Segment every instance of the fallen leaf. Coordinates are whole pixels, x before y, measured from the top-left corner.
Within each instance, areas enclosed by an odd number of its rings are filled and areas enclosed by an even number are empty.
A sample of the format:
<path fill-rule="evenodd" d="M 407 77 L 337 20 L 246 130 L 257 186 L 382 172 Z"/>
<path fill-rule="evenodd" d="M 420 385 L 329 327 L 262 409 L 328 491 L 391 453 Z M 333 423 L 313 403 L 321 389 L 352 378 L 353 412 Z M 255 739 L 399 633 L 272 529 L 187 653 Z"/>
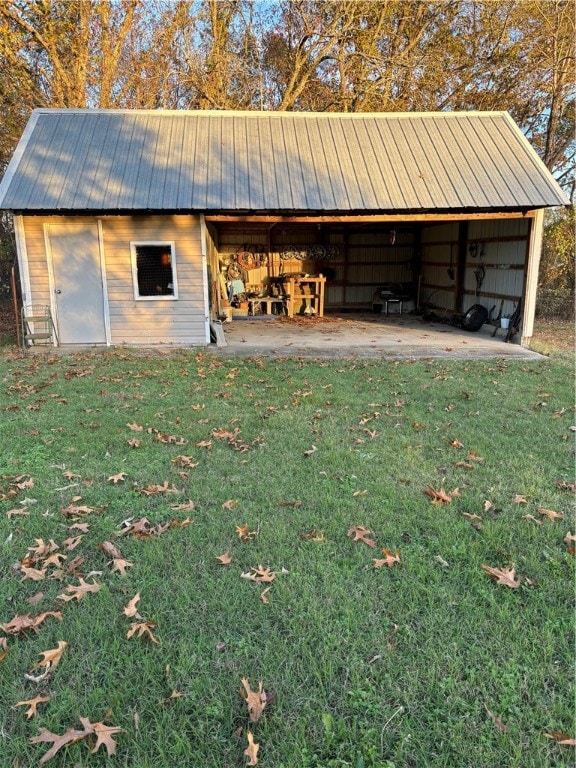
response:
<path fill-rule="evenodd" d="M 41 655 L 44 657 L 41 661 L 34 665 L 35 668 L 45 666 L 53 669 L 57 666 L 61 659 L 62 655 L 68 644 L 66 641 L 58 641 L 58 647 L 47 651 L 41 652 Z"/>
<path fill-rule="evenodd" d="M 485 500 L 483 506 L 484 512 L 488 512 L 494 506 L 492 502 L 488 500 Z"/>
<path fill-rule="evenodd" d="M 188 500 L 187 502 L 179 504 L 174 504 L 170 505 L 170 508 L 177 511 L 191 511 L 195 509 L 195 505 L 192 500 Z"/>
<path fill-rule="evenodd" d="M 354 526 L 349 529 L 347 534 L 349 537 L 353 536 L 353 541 L 361 541 L 370 547 L 376 547 L 376 542 L 372 539 L 368 538 L 368 534 L 373 532 L 362 526 Z"/>
<path fill-rule="evenodd" d="M 136 438 L 131 438 L 133 439 L 128 439 L 127 442 L 128 446 L 134 449 L 139 448 L 141 444 L 140 440 Z"/>
<path fill-rule="evenodd" d="M 563 541 L 567 544 L 569 545 L 575 542 L 576 542 L 576 535 L 569 532 L 567 532 L 565 536 Z"/>
<path fill-rule="evenodd" d="M 75 599 L 79 602 L 86 594 L 98 592 L 101 588 L 101 585 L 95 582 L 91 584 L 86 583 L 82 577 L 79 577 L 79 585 L 67 585 L 64 590 L 70 594 L 67 595 L 62 593 L 56 597 L 67 602 Z"/>
<path fill-rule="evenodd" d="M 301 534 L 300 537 L 305 540 L 309 540 L 314 541 L 320 543 L 325 543 L 326 539 L 323 531 L 317 529 L 313 529 L 307 533 Z"/>
<path fill-rule="evenodd" d="M 222 509 L 228 510 L 232 510 L 238 503 L 238 501 L 236 500 L 232 500 L 232 499 L 227 501 L 222 504 Z"/>
<path fill-rule="evenodd" d="M 532 522 L 538 525 L 542 525 L 542 521 L 537 519 L 532 514 L 522 515 L 522 519 Z"/>
<path fill-rule="evenodd" d="M 304 452 L 304 456 L 307 457 L 311 456 L 314 453 L 318 450 L 316 446 L 314 445 L 312 445 L 310 449 L 305 451 Z"/>
<path fill-rule="evenodd" d="M 538 511 L 539 514 L 547 517 L 551 520 L 563 519 L 564 515 L 556 512 L 552 510 L 543 508 L 539 508 Z"/>
<path fill-rule="evenodd" d="M 449 567 L 449 563 L 443 558 L 439 555 L 435 555 L 434 560 L 443 568 L 447 568 Z"/>
<path fill-rule="evenodd" d="M 192 457 L 188 456 L 180 455 L 175 457 L 170 461 L 176 466 L 182 468 L 196 468 L 199 464 L 198 462 L 194 463 L 192 460 Z"/>
<path fill-rule="evenodd" d="M 576 740 L 568 735 L 560 731 L 555 730 L 548 732 L 543 732 L 543 735 L 547 738 L 555 740 L 560 745 L 572 746 L 576 746 Z"/>
<path fill-rule="evenodd" d="M 0 624 L 0 628 L 5 634 L 12 635 L 16 635 L 34 629 L 34 630 L 50 616 L 62 620 L 62 614 L 58 611 L 50 611 L 34 616 L 27 614 L 16 616 L 9 622 L 5 624 Z"/>
<path fill-rule="evenodd" d="M 257 691 L 253 691 L 250 686 L 249 682 L 245 677 L 241 681 L 245 690 L 240 692 L 248 707 L 250 721 L 255 723 L 260 719 L 267 702 L 267 696 L 262 686 L 262 681 L 259 681 L 259 686 Z"/>
<path fill-rule="evenodd" d="M 84 535 L 81 534 L 75 537 L 70 537 L 63 542 L 64 546 L 66 546 L 67 551 L 73 551 L 81 542 Z"/>
<path fill-rule="evenodd" d="M 87 718 L 79 718 L 84 726 L 87 733 L 96 735 L 96 742 L 94 747 L 91 751 L 92 754 L 96 753 L 101 746 L 105 746 L 108 756 L 115 755 L 117 745 L 112 736 L 123 729 L 119 727 L 108 726 L 101 722 L 92 724 Z M 92 730 L 88 731 L 89 727 Z"/>
<path fill-rule="evenodd" d="M 457 439 L 454 439 L 454 440 L 450 442 L 450 445 L 455 448 L 460 449 L 464 447 L 462 443 Z"/>
<path fill-rule="evenodd" d="M 400 559 L 399 552 L 393 553 L 387 549 L 382 549 L 382 551 L 386 557 L 381 559 L 374 559 L 374 568 L 379 568 L 385 566 L 392 567 L 395 563 L 399 563 Z"/>
<path fill-rule="evenodd" d="M 134 564 L 122 558 L 113 558 L 112 572 L 118 572 L 122 575 L 126 575 L 125 574 L 126 569 L 133 566 Z"/>
<path fill-rule="evenodd" d="M 178 493 L 182 492 L 175 488 L 175 487 L 172 483 L 171 487 L 166 480 L 162 485 L 158 484 L 151 484 L 141 489 L 141 493 L 142 493 L 148 496 L 160 494 L 165 493 Z"/>
<path fill-rule="evenodd" d="M 46 575 L 46 568 L 41 570 L 26 566 L 22 565 L 19 570 L 23 575 L 21 581 L 28 579 L 35 581 L 39 581 L 45 579 Z"/>
<path fill-rule="evenodd" d="M 156 639 L 151 630 L 156 628 L 157 624 L 153 622 L 142 622 L 140 623 L 132 623 L 127 635 L 127 639 L 129 639 L 137 632 L 139 637 L 145 636 L 149 641 L 155 644 L 159 644 L 159 641 Z"/>
<path fill-rule="evenodd" d="M 30 743 L 47 743 L 52 742 L 52 746 L 42 757 L 39 762 L 39 765 L 42 765 L 52 758 L 61 748 L 68 745 L 79 741 L 91 734 L 85 730 L 81 730 L 68 729 L 64 734 L 60 735 L 51 732 L 45 728 L 41 728 L 38 735 L 29 739 Z"/>
<path fill-rule="evenodd" d="M 268 592 L 271 590 L 271 587 L 266 587 L 268 588 L 264 589 L 260 595 L 260 599 L 263 603 L 268 604 L 269 602 Z"/>
<path fill-rule="evenodd" d="M 37 713 L 37 706 L 41 703 L 45 703 L 51 700 L 51 696 L 43 696 L 39 695 L 34 698 L 30 700 L 22 701 L 18 702 L 13 706 L 27 706 L 30 708 L 25 712 L 27 719 L 34 717 Z"/>
<path fill-rule="evenodd" d="M 108 477 L 108 482 L 110 482 L 114 484 L 117 484 L 124 481 L 127 476 L 127 473 L 123 472 Z"/>
<path fill-rule="evenodd" d="M 126 426 L 130 429 L 134 431 L 139 431 L 137 432 L 143 431 L 143 426 L 138 425 L 136 422 L 132 422 L 134 423 L 127 423 Z"/>
<path fill-rule="evenodd" d="M 518 588 L 521 583 L 521 579 L 515 580 L 515 568 L 503 569 L 495 568 L 482 564 L 482 568 L 486 573 L 494 578 L 498 583 L 511 588 Z"/>
<path fill-rule="evenodd" d="M 497 716 L 493 714 L 486 704 L 484 702 L 484 707 L 489 717 L 492 721 L 497 729 L 501 731 L 506 732 L 510 730 L 510 726 L 503 723 L 500 715 Z"/>
<path fill-rule="evenodd" d="M 136 604 L 140 599 L 140 593 L 137 593 L 126 605 L 123 610 L 124 614 L 128 617 L 140 617 L 136 608 Z"/>
<path fill-rule="evenodd" d="M 528 503 L 528 501 L 525 495 L 520 494 L 516 494 L 513 500 L 513 503 L 520 504 L 524 504 Z"/>
<path fill-rule="evenodd" d="M 448 493 L 442 487 L 438 492 L 429 484 L 426 489 L 422 492 L 432 498 L 432 503 L 436 505 L 445 505 L 451 502 L 454 497 L 460 496 L 459 489 L 455 488 L 452 492 Z"/>
<path fill-rule="evenodd" d="M 248 730 L 247 735 L 248 747 L 244 750 L 244 754 L 249 758 L 248 766 L 255 766 L 258 764 L 258 760 L 257 755 L 260 748 L 260 745 L 254 741 L 252 733 Z"/>
<path fill-rule="evenodd" d="M 37 592 L 36 594 L 26 599 L 26 602 L 31 605 L 34 605 L 38 603 L 43 599 L 44 595 L 42 592 Z"/>
<path fill-rule="evenodd" d="M 264 569 L 261 564 L 257 567 L 251 567 L 251 572 L 241 573 L 241 577 L 255 582 L 272 582 L 276 577 L 276 573 L 272 571 L 268 568 Z"/>
<path fill-rule="evenodd" d="M 250 531 L 247 523 L 242 526 L 236 526 L 236 532 L 241 540 L 246 541 L 250 541 L 254 539 L 257 535 L 257 531 Z"/>
<path fill-rule="evenodd" d="M 215 558 L 223 565 L 228 565 L 232 562 L 232 558 L 229 553 L 227 550 L 227 552 Z"/>

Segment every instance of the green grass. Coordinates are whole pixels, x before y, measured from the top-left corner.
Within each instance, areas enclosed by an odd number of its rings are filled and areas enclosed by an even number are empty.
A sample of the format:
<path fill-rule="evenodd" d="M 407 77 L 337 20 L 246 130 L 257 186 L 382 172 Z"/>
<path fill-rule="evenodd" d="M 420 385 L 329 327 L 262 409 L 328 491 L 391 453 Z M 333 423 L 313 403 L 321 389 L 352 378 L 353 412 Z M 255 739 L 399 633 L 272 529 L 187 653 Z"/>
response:
<path fill-rule="evenodd" d="M 49 746 L 28 742 L 43 727 L 58 733 L 80 727 L 79 716 L 121 727 L 112 759 L 82 743 L 61 750 L 48 765 L 233 768 L 243 765 L 248 725 L 260 745 L 259 766 L 278 768 L 530 767 L 573 766 L 573 751 L 542 735 L 555 730 L 574 735 L 573 637 L 574 561 L 563 538 L 574 529 L 572 495 L 560 486 L 574 480 L 572 369 L 563 359 L 535 361 L 399 362 L 230 359 L 186 351 L 152 355 L 112 351 L 70 356 L 2 354 L 0 482 L 6 493 L 18 475 L 30 475 L 35 484 L 0 502 L 1 624 L 18 615 L 60 609 L 63 620 L 47 619 L 35 634 L 8 639 L 8 653 L 0 665 L 0 763 L 2 768 L 36 765 Z M 101 591 L 66 605 L 56 596 L 77 579 L 24 581 L 16 567 L 37 538 L 53 539 L 67 556 L 83 555 L 82 574 L 100 570 Z M 195 524 L 148 539 L 115 536 L 123 520 L 145 517 L 153 524 L 191 516 Z M 90 529 L 73 553 L 63 547 L 72 523 L 60 513 L 78 495 L 80 505 L 105 509 L 83 516 Z M 243 676 L 274 696 L 259 722 L 250 726 L 240 691 Z M 154 623 L 159 646 L 125 635 L 131 623 L 122 609 L 138 591 L 140 615 Z M 49 680 L 36 685 L 23 677 L 60 639 L 70 643 Z M 239 577 L 259 563 L 277 572 L 266 604 L 259 599 L 264 587 Z M 523 584 L 515 590 L 497 584 L 482 572 L 481 566 L 514 567 Z M 99 544 L 112 540 L 133 565 L 122 575 L 113 572 Z M 52 696 L 31 721 L 15 703 L 40 693 Z M 430 485 L 462 494 L 440 508 L 422 492 Z M 371 529 L 378 545 L 375 550 L 346 536 L 354 524 Z M 401 563 L 389 569 L 371 567 L 383 547 L 400 553 Z M 213 428 L 238 429 L 238 451 L 227 440 L 210 438 Z M 180 493 L 144 495 L 142 488 L 167 481 Z M 186 440 L 186 445 L 160 443 L 148 429 Z M 234 530 L 245 523 L 259 535 L 242 542 Z M 170 460 L 187 455 L 199 466 L 182 470 Z M 543 507 L 565 515 L 551 522 L 537 512 Z M 485 707 L 509 726 L 506 732 L 496 728 Z M 313 528 L 323 532 L 324 542 L 301 537 Z M 191 499 L 196 507 L 190 512 L 170 508 Z M 234 560 L 226 567 L 215 559 L 227 550 Z M 463 513 L 480 515 L 481 530 L 475 528 Z M 7 517 L 7 511 L 25 506 L 29 515 Z M 126 472 L 124 483 L 112 484 L 107 478 Z M 44 596 L 36 606 L 26 601 L 40 590 Z M 137 437 L 141 447 L 129 448 L 127 440 Z M 466 461 L 469 450 L 483 461 Z M 211 439 L 211 450 L 196 444 Z M 185 696 L 168 699 L 174 689 Z"/>

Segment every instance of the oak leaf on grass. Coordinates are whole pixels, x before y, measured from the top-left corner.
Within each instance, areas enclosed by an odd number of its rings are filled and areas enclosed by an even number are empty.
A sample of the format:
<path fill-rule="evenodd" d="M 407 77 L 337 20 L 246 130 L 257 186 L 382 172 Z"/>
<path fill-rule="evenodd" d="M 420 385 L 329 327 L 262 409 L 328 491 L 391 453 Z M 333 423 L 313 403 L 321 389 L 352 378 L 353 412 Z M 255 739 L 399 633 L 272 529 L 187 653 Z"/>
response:
<path fill-rule="evenodd" d="M 65 733 L 60 735 L 49 731 L 45 728 L 40 729 L 38 736 L 29 738 L 31 743 L 52 743 L 52 747 L 40 758 L 39 765 L 42 765 L 55 756 L 61 748 L 96 735 L 95 747 L 90 751 L 93 753 L 97 752 L 101 746 L 105 746 L 108 756 L 114 755 L 116 751 L 116 743 L 112 736 L 121 731 L 119 727 L 108 726 L 102 722 L 92 724 L 88 718 L 79 717 L 83 726 L 83 730 L 68 729 Z"/>
<path fill-rule="evenodd" d="M 217 557 L 215 558 L 223 565 L 228 565 L 232 562 L 232 558 L 229 553 L 228 551 Z"/>
<path fill-rule="evenodd" d="M 101 585 L 96 582 L 90 584 L 86 582 L 82 577 L 78 577 L 79 585 L 67 585 L 64 590 L 70 594 L 66 594 L 62 593 L 56 597 L 67 602 L 75 599 L 79 602 L 86 594 L 98 592 L 101 588 Z"/>
<path fill-rule="evenodd" d="M 547 738 L 554 740 L 560 745 L 571 746 L 576 746 L 576 740 L 568 735 L 560 731 L 554 730 L 549 732 L 543 732 L 543 735 Z"/>
<path fill-rule="evenodd" d="M 142 618 L 138 613 L 136 606 L 136 604 L 140 599 L 140 593 L 137 593 L 126 605 L 123 610 L 124 614 L 128 617 L 133 617 Z"/>
<path fill-rule="evenodd" d="M 127 473 L 123 472 L 118 473 L 109 477 L 108 478 L 108 482 L 115 484 L 117 484 L 123 482 L 127 476 Z"/>
<path fill-rule="evenodd" d="M 544 516 L 553 521 L 559 519 L 563 519 L 564 515 L 562 513 L 558 513 L 552 510 L 544 508 L 539 508 L 538 513 L 543 516 Z"/>
<path fill-rule="evenodd" d="M 41 661 L 34 665 L 35 668 L 45 666 L 50 667 L 53 669 L 57 666 L 61 659 L 62 655 L 68 644 L 66 641 L 58 641 L 57 648 L 39 653 L 44 657 Z"/>
<path fill-rule="evenodd" d="M 49 696 L 43 696 L 39 695 L 30 700 L 22 701 L 18 702 L 13 706 L 27 706 L 30 708 L 25 712 L 27 719 L 34 717 L 37 713 L 37 707 L 39 704 L 48 702 L 52 698 Z"/>
<path fill-rule="evenodd" d="M 260 583 L 268 583 L 273 581 L 276 577 L 276 573 L 269 568 L 264 569 L 262 565 L 257 566 L 259 567 L 251 567 L 251 572 L 241 573 L 241 578 Z"/>
<path fill-rule="evenodd" d="M 250 541 L 254 539 L 257 535 L 257 531 L 250 531 L 247 523 L 242 526 L 236 526 L 236 532 L 241 540 L 246 541 Z"/>
<path fill-rule="evenodd" d="M 496 568 L 483 564 L 482 563 L 482 568 L 486 573 L 494 578 L 496 582 L 505 586 L 516 589 L 521 585 L 521 579 L 515 580 L 515 568 L 502 569 Z"/>
<path fill-rule="evenodd" d="M 395 564 L 400 562 L 400 553 L 397 551 L 394 555 L 390 550 L 386 549 L 382 549 L 382 551 L 385 555 L 385 558 L 378 559 L 374 558 L 374 568 L 379 568 L 384 566 L 393 567 Z"/>
<path fill-rule="evenodd" d="M 15 617 L 9 622 L 5 624 L 0 624 L 0 629 L 6 634 L 11 635 L 15 635 L 32 630 L 36 630 L 38 626 L 44 622 L 49 616 L 62 620 L 62 613 L 58 611 L 48 611 L 35 616 L 28 614 L 20 615 Z"/>
<path fill-rule="evenodd" d="M 422 492 L 432 499 L 432 504 L 438 505 L 440 506 L 445 505 L 451 502 L 453 498 L 460 495 L 459 489 L 455 488 L 452 492 L 446 492 L 443 487 L 437 491 L 430 485 Z"/>
<path fill-rule="evenodd" d="M 353 541 L 361 541 L 370 547 L 374 548 L 376 544 L 375 540 L 368 538 L 368 534 L 373 532 L 369 530 L 362 526 L 352 526 L 348 531 L 347 536 L 352 537 L 353 535 Z"/>
<path fill-rule="evenodd" d="M 259 681 L 258 690 L 253 691 L 247 678 L 242 678 L 241 682 L 244 687 L 244 691 L 240 691 L 241 696 L 245 701 L 248 707 L 250 721 L 254 723 L 260 719 L 267 702 L 267 695 L 263 688 L 262 681 Z"/>
<path fill-rule="evenodd" d="M 260 748 L 260 746 L 258 743 L 254 742 L 254 738 L 252 733 L 248 730 L 247 735 L 248 747 L 244 750 L 244 754 L 250 759 L 246 766 L 256 766 L 258 763 L 258 759 L 257 755 Z"/>
<path fill-rule="evenodd" d="M 138 633 L 138 637 L 144 637 L 154 644 L 160 644 L 153 634 L 151 630 L 156 628 L 157 624 L 153 622 L 143 622 L 139 623 L 132 623 L 130 628 L 126 636 L 129 640 L 134 634 Z"/>
<path fill-rule="evenodd" d="M 502 732 L 506 732 L 510 730 L 510 726 L 503 723 L 500 715 L 495 715 L 488 707 L 484 702 L 484 707 L 489 717 L 492 721 L 495 727 Z"/>

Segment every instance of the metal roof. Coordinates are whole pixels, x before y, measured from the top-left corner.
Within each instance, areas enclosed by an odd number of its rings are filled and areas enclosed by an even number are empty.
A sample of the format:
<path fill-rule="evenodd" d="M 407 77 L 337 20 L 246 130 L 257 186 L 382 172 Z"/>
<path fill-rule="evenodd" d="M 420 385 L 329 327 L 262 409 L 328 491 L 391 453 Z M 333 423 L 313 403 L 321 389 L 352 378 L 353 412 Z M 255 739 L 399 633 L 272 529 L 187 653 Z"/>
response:
<path fill-rule="evenodd" d="M 39 109 L 33 113 L 0 186 L 0 209 L 24 212 L 138 211 L 205 212 L 362 212 L 377 213 L 521 210 L 568 204 L 567 198 L 507 112 L 433 113 L 327 113 L 89 110 Z"/>

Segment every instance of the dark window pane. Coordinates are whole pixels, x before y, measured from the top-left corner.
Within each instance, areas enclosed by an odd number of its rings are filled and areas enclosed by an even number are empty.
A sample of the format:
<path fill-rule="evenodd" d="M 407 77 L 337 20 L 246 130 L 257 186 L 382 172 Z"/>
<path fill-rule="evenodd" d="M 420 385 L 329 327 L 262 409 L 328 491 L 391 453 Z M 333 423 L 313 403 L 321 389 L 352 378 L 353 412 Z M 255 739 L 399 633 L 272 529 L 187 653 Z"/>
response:
<path fill-rule="evenodd" d="M 136 261 L 138 292 L 138 296 L 151 296 L 174 295 L 174 287 L 171 250 L 170 246 L 154 245 L 146 245 L 144 246 L 136 246 Z"/>

